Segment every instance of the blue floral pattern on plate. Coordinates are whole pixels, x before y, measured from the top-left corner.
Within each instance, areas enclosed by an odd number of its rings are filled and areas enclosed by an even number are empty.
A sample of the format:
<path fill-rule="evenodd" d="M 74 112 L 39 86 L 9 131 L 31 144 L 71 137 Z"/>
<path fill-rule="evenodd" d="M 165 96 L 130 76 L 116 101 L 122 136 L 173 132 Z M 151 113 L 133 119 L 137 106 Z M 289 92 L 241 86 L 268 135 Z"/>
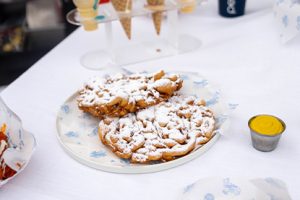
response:
<path fill-rule="evenodd" d="M 209 100 L 206 101 L 206 105 L 209 106 L 216 105 L 214 104 L 218 103 L 219 98 L 220 94 L 218 90 L 217 92 L 214 93 Z"/>
<path fill-rule="evenodd" d="M 93 151 L 90 153 L 90 157 L 95 158 L 105 157 L 107 154 L 105 151 L 101 150 L 99 151 Z"/>
<path fill-rule="evenodd" d="M 73 131 L 67 131 L 69 132 L 65 133 L 66 136 L 70 138 L 75 138 L 79 137 L 79 134 L 77 132 Z"/>
<path fill-rule="evenodd" d="M 69 106 L 65 104 L 66 105 L 61 106 L 61 110 L 66 114 L 67 114 L 71 111 L 70 110 Z"/>
<path fill-rule="evenodd" d="M 97 136 L 98 134 L 98 129 L 99 128 L 95 127 L 94 128 L 90 134 L 88 134 L 88 136 L 93 137 L 93 136 Z"/>
<path fill-rule="evenodd" d="M 192 82 L 196 85 L 198 86 L 196 87 L 204 87 L 208 84 L 208 80 L 203 79 L 203 80 L 196 81 Z"/>
<path fill-rule="evenodd" d="M 137 173 L 156 171 L 165 168 L 169 168 L 178 163 L 188 161 L 188 159 L 181 161 L 179 159 L 165 163 L 157 162 L 149 163 L 151 164 L 146 166 L 144 165 L 132 164 L 126 159 L 120 159 L 104 146 L 97 137 L 99 120 L 86 113 L 84 113 L 77 108 L 76 93 L 66 101 L 61 107 L 57 117 L 57 122 L 58 136 L 59 140 L 68 153 L 80 160 L 85 164 L 96 168 L 114 172 Z M 179 92 L 188 95 L 193 95 L 201 97 L 207 100 L 207 105 L 216 113 L 216 117 L 218 117 L 218 129 L 214 137 L 208 144 L 212 144 L 216 141 L 220 134 L 226 132 L 223 128 L 223 124 L 227 123 L 231 110 L 238 106 L 235 104 L 227 104 L 222 97 L 220 91 L 215 89 L 210 85 L 209 81 L 196 73 L 184 72 L 177 72 L 185 79 L 184 87 Z M 210 145 L 204 145 L 184 158 L 191 159 L 205 152 Z M 132 74 L 132 72 L 123 69 L 123 73 L 128 74 Z M 109 75 L 105 73 L 103 77 L 107 77 Z M 116 73 L 116 70 L 111 73 Z M 169 72 L 172 73 L 178 73 L 176 72 Z"/>

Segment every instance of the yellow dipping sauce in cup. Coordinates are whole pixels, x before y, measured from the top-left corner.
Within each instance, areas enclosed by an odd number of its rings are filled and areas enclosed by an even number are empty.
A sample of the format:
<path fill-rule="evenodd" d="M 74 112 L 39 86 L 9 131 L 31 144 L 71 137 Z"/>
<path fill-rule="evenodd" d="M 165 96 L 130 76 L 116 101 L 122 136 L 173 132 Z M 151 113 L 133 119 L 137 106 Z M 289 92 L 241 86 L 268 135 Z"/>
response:
<path fill-rule="evenodd" d="M 280 119 L 274 116 L 270 115 L 256 115 L 249 120 L 248 125 L 250 129 L 252 144 L 254 148 L 260 151 L 267 152 L 274 150 L 276 148 L 282 133 L 283 133 L 286 127 L 285 123 Z"/>
<path fill-rule="evenodd" d="M 258 115 L 251 120 L 249 125 L 252 130 L 256 132 L 264 135 L 273 136 L 279 134 L 283 132 L 284 128 L 283 122 L 279 119 L 273 116 L 269 115 Z"/>

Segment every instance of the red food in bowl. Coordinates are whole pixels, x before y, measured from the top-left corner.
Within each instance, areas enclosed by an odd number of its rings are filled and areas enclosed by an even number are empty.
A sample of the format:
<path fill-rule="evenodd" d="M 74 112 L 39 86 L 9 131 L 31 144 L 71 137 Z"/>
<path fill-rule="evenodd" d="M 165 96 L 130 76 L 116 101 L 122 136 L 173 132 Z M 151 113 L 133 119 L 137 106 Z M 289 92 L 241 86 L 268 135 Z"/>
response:
<path fill-rule="evenodd" d="M 6 125 L 5 124 L 1 126 L 0 133 L 0 165 L 0 180 L 4 180 L 11 177 L 16 174 L 16 171 L 15 171 L 5 164 L 4 159 L 3 161 L 2 156 L 4 152 L 8 147 L 8 139 L 6 135 L 5 134 Z M 4 147 L 3 150 L 1 147 Z"/>

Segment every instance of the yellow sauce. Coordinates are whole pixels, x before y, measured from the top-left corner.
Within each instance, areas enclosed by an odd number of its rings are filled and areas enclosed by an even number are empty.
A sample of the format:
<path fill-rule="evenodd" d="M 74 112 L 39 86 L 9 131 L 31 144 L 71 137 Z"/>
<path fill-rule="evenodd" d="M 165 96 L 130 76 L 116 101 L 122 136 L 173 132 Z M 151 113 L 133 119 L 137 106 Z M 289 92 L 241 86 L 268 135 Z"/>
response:
<path fill-rule="evenodd" d="M 254 131 L 261 134 L 271 136 L 277 135 L 283 132 L 285 128 L 283 122 L 277 118 L 273 116 L 269 115 L 258 115 L 251 120 L 249 124 L 250 128 Z"/>

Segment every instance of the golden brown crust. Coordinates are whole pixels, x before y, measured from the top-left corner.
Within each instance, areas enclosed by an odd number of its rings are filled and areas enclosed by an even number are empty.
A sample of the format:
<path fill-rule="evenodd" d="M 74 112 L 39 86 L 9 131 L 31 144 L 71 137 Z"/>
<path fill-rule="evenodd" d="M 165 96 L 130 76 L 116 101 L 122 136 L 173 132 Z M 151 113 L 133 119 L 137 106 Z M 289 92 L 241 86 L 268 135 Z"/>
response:
<path fill-rule="evenodd" d="M 99 123 L 99 136 L 102 142 L 106 145 L 120 158 L 128 159 L 133 163 L 148 163 L 152 161 L 161 161 L 166 162 L 186 155 L 200 146 L 208 142 L 213 136 L 215 129 L 215 120 L 212 111 L 201 104 L 205 103 L 194 97 L 172 96 L 167 102 L 163 102 L 152 107 L 132 113 L 120 118 L 115 118 L 107 117 Z"/>
<path fill-rule="evenodd" d="M 80 109 L 91 114 L 96 117 L 101 118 L 105 116 L 118 117 L 152 106 L 167 100 L 174 95 L 174 92 L 178 91 L 182 86 L 182 79 L 177 75 L 172 75 L 168 76 L 162 71 L 161 71 L 152 75 L 143 75 L 139 74 L 127 76 L 123 75 L 120 77 L 108 78 L 104 81 L 92 80 L 91 83 L 86 84 L 79 94 L 78 101 L 78 105 Z"/>

